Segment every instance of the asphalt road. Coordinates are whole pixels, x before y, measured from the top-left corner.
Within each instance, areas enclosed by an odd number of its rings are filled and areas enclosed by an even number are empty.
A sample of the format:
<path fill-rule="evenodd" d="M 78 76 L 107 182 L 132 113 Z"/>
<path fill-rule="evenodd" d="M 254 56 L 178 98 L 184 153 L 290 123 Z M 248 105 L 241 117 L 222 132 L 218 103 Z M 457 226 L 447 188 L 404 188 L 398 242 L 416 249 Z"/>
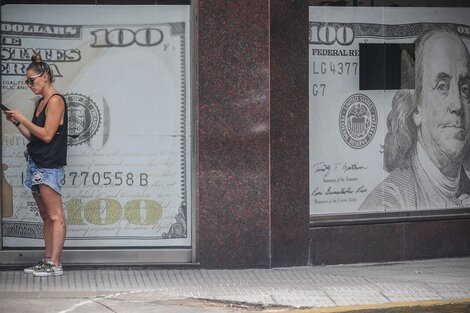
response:
<path fill-rule="evenodd" d="M 143 313 L 258 313 L 262 312 L 277 313 L 470 313 L 470 299 L 466 299 L 450 301 L 418 301 L 401 303 L 321 308 L 298 309 L 287 307 L 266 306 L 218 301 L 164 296 L 151 292 L 142 292 L 104 295 L 97 296 L 87 292 L 70 293 L 72 292 L 45 293 L 17 292 L 13 293 L 0 293 L 0 313 L 7 313 Z"/>

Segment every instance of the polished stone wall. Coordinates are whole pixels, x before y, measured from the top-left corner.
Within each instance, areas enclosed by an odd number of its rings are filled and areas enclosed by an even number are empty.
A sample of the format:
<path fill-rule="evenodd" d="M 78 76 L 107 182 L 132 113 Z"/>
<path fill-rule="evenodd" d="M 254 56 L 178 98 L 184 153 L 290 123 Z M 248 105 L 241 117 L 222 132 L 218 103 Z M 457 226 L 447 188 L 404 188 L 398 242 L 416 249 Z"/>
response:
<path fill-rule="evenodd" d="M 269 131 L 269 12 L 268 1 L 201 0 L 196 4 L 197 98 L 196 179 L 197 197 L 197 261 L 204 267 L 266 267 L 270 265 L 269 251 L 270 241 L 269 231 L 270 225 L 269 176 Z"/>
<path fill-rule="evenodd" d="M 196 84 L 196 197 L 197 223 L 196 240 L 197 261 L 205 268 L 217 268 L 266 267 L 308 264 L 308 173 L 308 155 L 307 40 L 308 12 L 306 3 L 282 0 L 233 1 L 229 0 L 200 0 L 195 4 Z"/>
<path fill-rule="evenodd" d="M 470 231 L 468 214 L 454 219 L 447 217 L 407 221 L 379 219 L 365 223 L 352 221 L 345 225 L 332 219 L 325 227 L 309 217 L 308 65 L 308 5 L 320 5 L 326 2 L 318 0 L 260 0 L 254 1 L 200 0 L 195 3 L 195 105 L 196 193 L 196 260 L 203 268 L 237 268 L 291 266 L 369 262 L 398 261 L 428 258 L 470 256 Z M 371 0 L 331 1 L 347 6 L 351 1 L 364 6 L 373 5 Z"/>
<path fill-rule="evenodd" d="M 305 1 L 293 1 L 278 0 L 271 2 L 270 26 L 271 38 L 270 53 L 271 73 L 270 77 L 271 157 L 271 218 L 272 248 L 272 262 L 274 266 L 303 265 L 308 264 L 309 179 L 308 174 L 309 145 L 308 134 L 309 129 L 308 80 L 308 7 Z"/>
<path fill-rule="evenodd" d="M 451 257 L 464 257 L 470 255 L 470 218 L 463 218 L 453 219 L 404 222 L 322 227 L 314 227 L 310 228 L 311 246 L 311 261 L 312 265 L 334 264 L 402 261 L 411 260 Z"/>

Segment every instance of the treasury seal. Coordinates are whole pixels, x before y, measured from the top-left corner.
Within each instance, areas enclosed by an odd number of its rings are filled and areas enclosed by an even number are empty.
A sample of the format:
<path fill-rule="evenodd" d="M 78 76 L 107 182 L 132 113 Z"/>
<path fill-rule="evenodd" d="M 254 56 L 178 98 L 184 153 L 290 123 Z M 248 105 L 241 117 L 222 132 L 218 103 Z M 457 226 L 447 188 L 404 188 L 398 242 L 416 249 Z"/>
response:
<path fill-rule="evenodd" d="M 68 131 L 68 145 L 78 145 L 88 141 L 96 134 L 101 123 L 101 116 L 97 105 L 93 99 L 84 95 L 76 93 L 65 94 L 68 108 L 68 118 L 69 122 Z"/>
<path fill-rule="evenodd" d="M 339 127 L 342 138 L 349 146 L 355 149 L 360 149 L 368 145 L 371 141 L 376 133 L 378 116 L 376 108 L 373 102 L 370 98 L 363 94 L 354 94 L 347 98 L 345 102 L 344 102 L 340 111 L 339 122 Z"/>

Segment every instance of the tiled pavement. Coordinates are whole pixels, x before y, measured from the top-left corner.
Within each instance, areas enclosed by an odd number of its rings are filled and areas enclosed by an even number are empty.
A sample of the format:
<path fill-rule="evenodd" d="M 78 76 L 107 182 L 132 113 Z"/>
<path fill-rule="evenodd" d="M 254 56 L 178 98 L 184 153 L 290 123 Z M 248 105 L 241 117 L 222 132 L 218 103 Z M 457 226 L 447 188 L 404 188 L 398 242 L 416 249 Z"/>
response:
<path fill-rule="evenodd" d="M 65 273 L 63 277 L 36 278 L 19 271 L 0 271 L 0 299 L 14 296 L 27 299 L 55 295 L 101 295 L 143 293 L 169 297 L 193 298 L 268 306 L 282 306 L 298 308 L 334 307 L 416 301 L 464 299 L 470 298 L 470 258 L 453 258 L 404 262 L 369 264 L 261 269 L 229 270 L 183 269 L 137 269 L 133 268 L 114 270 L 69 270 L 64 266 Z"/>

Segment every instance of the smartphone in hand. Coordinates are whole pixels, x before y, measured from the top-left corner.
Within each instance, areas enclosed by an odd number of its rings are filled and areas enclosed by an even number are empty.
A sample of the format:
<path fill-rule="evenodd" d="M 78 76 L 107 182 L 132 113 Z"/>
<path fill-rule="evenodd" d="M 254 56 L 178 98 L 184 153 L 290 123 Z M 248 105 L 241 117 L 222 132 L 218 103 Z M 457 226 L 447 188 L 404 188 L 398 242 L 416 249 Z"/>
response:
<path fill-rule="evenodd" d="M 1 110 L 5 111 L 9 111 L 10 109 L 5 106 L 6 105 L 0 104 L 0 106 Z"/>

